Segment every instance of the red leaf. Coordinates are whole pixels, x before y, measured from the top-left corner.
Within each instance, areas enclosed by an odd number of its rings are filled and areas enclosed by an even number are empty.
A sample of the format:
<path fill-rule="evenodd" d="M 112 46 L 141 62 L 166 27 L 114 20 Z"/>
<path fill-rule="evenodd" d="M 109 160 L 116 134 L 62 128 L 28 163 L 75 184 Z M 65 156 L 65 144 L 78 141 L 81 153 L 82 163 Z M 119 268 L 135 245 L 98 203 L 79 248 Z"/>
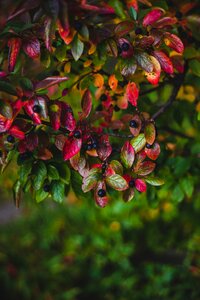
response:
<path fill-rule="evenodd" d="M 46 89 L 52 86 L 63 82 L 69 79 L 68 77 L 52 76 L 53 77 L 48 77 L 43 80 L 40 81 L 35 84 L 35 89 L 37 90 Z"/>
<path fill-rule="evenodd" d="M 121 150 L 121 155 L 120 155 L 123 165 L 127 168 L 131 168 L 132 165 L 134 161 L 135 155 L 134 150 L 132 146 L 129 141 L 126 141 L 123 146 Z"/>
<path fill-rule="evenodd" d="M 24 40 L 23 43 L 23 49 L 26 54 L 33 59 L 39 57 L 40 53 L 40 43 L 38 39 L 36 38 L 32 38 L 34 39 Z"/>
<path fill-rule="evenodd" d="M 154 143 L 156 135 L 156 131 L 155 127 L 153 123 L 148 123 L 145 127 L 144 131 L 146 142 L 151 145 Z"/>
<path fill-rule="evenodd" d="M 177 23 L 177 18 L 173 17 L 164 17 L 154 23 L 154 27 L 158 28 L 162 28 L 168 26 L 173 25 Z"/>
<path fill-rule="evenodd" d="M 145 182 L 141 179 L 136 179 L 135 181 L 135 185 L 136 189 L 140 192 L 146 192 L 147 187 Z"/>
<path fill-rule="evenodd" d="M 31 150 L 31 152 L 35 150 L 35 149 L 38 145 L 39 139 L 38 140 L 38 136 L 35 132 L 31 132 L 31 133 L 27 135 L 25 141 L 26 139 L 26 147 L 30 152 Z"/>
<path fill-rule="evenodd" d="M 172 74 L 174 70 L 173 69 L 173 65 L 171 60 L 164 52 L 160 51 L 159 52 L 158 50 L 153 52 L 153 56 L 157 59 L 160 64 L 160 65 L 164 72 L 169 73 L 167 74 Z"/>
<path fill-rule="evenodd" d="M 68 138 L 65 143 L 63 149 L 63 156 L 64 160 L 68 160 L 78 153 L 81 149 L 82 143 L 82 139 L 70 138 Z"/>
<path fill-rule="evenodd" d="M 145 16 L 143 20 L 143 26 L 145 27 L 149 25 L 151 25 L 155 22 L 163 15 L 164 11 L 162 9 L 158 8 L 157 8 L 155 9 L 154 9 Z"/>
<path fill-rule="evenodd" d="M 128 34 L 134 27 L 134 23 L 130 21 L 123 21 L 118 24 L 116 26 L 114 30 L 115 34 L 119 37 L 121 37 Z"/>
<path fill-rule="evenodd" d="M 74 131 L 76 126 L 76 122 L 74 117 L 73 112 L 71 108 L 67 103 L 61 102 L 62 107 L 61 110 L 61 122 L 64 127 L 68 130 L 70 131 Z"/>
<path fill-rule="evenodd" d="M 50 150 L 46 148 L 42 148 L 41 150 L 40 148 L 37 155 L 39 159 L 44 160 L 48 160 L 52 158 L 53 156 L 53 155 Z"/>
<path fill-rule="evenodd" d="M 110 144 L 108 135 L 103 135 L 99 140 L 99 145 L 97 149 L 97 151 L 98 155 L 101 160 L 106 160 L 110 155 L 112 151 L 112 148 Z"/>
<path fill-rule="evenodd" d="M 66 136 L 62 135 L 64 134 L 60 134 L 56 136 L 55 141 L 55 145 L 57 148 L 58 149 L 61 151 L 62 151 L 65 143 L 67 139 Z"/>
<path fill-rule="evenodd" d="M 59 130 L 61 121 L 61 103 L 58 101 L 56 101 L 52 103 L 52 102 L 51 100 L 51 104 L 49 108 L 49 116 L 51 124 L 54 130 Z"/>
<path fill-rule="evenodd" d="M 184 46 L 182 42 L 179 37 L 174 34 L 172 34 L 168 32 L 165 33 L 164 41 L 167 46 L 175 50 L 176 52 L 181 53 L 184 51 Z"/>
<path fill-rule="evenodd" d="M 145 147 L 145 152 L 148 157 L 153 160 L 156 160 L 158 157 L 160 153 L 160 147 L 158 143 L 156 142 L 155 142 L 150 149 L 146 148 Z"/>
<path fill-rule="evenodd" d="M 126 89 L 126 94 L 128 98 L 128 100 L 132 105 L 136 107 L 137 106 L 137 102 L 139 94 L 139 90 L 137 86 L 134 82 L 129 82 Z"/>
<path fill-rule="evenodd" d="M 155 168 L 156 164 L 154 162 L 150 161 L 146 161 L 142 162 L 139 166 L 139 168 L 136 173 L 141 176 L 145 176 L 151 173 Z"/>
<path fill-rule="evenodd" d="M 48 51 L 49 50 L 51 53 L 52 49 L 51 43 L 52 39 L 52 36 L 54 36 L 53 28 L 52 23 L 52 19 L 48 17 L 47 17 L 44 23 L 44 29 L 45 27 L 44 36 L 45 45 Z"/>
<path fill-rule="evenodd" d="M 158 84 L 160 78 L 161 68 L 161 67 L 158 61 L 154 56 L 150 56 L 151 60 L 153 64 L 153 71 L 151 72 L 145 72 L 145 74 L 147 78 L 147 79 L 151 84 L 156 85 Z"/>
<path fill-rule="evenodd" d="M 91 92 L 87 89 L 84 94 L 82 98 L 81 105 L 83 113 L 82 116 L 83 117 L 87 118 L 91 111 L 92 107 L 92 99 Z"/>
<path fill-rule="evenodd" d="M 14 70 L 17 58 L 18 55 L 21 47 L 21 39 L 19 38 L 12 38 L 8 40 L 9 54 L 8 61 L 9 63 L 8 68 L 9 72 L 13 72 Z"/>
<path fill-rule="evenodd" d="M 0 133 L 6 132 L 10 127 L 12 123 L 12 120 L 10 120 L 1 115 L 0 116 Z"/>
<path fill-rule="evenodd" d="M 15 125 L 13 126 L 9 129 L 9 134 L 10 134 L 15 137 L 22 140 L 25 138 L 25 134 L 24 132 L 20 130 L 18 126 Z"/>
<path fill-rule="evenodd" d="M 129 122 L 129 127 L 130 131 L 133 135 L 134 136 L 140 135 L 139 134 L 141 129 L 142 123 L 141 119 L 140 119 L 139 115 L 134 115 Z M 130 125 L 130 121 L 135 121 L 136 124 L 135 127 L 131 127 Z"/>

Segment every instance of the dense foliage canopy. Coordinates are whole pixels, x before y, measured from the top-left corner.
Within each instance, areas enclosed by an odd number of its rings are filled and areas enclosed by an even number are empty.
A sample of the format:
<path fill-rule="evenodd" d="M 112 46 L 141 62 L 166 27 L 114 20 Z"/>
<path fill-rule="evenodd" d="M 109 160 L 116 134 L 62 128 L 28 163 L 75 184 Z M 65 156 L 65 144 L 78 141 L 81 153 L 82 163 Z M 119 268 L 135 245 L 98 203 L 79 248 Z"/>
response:
<path fill-rule="evenodd" d="M 0 140 L 2 171 L 12 161 L 16 159 L 19 169 L 19 176 L 14 185 L 15 202 L 18 206 L 23 192 L 31 192 L 38 203 L 50 196 L 60 203 L 69 192 L 71 187 L 79 197 L 90 197 L 91 190 L 98 206 L 104 207 L 110 199 L 116 197 L 116 191 L 120 191 L 124 200 L 129 202 L 138 192 L 145 192 L 148 184 L 158 186 L 163 184 L 163 180 L 152 174 L 156 166 L 155 162 L 160 154 L 160 144 L 167 145 L 168 151 L 176 151 L 177 142 L 167 142 L 168 134 L 184 139 L 178 151 L 195 136 L 193 131 L 187 135 L 183 130 L 199 119 L 199 102 L 196 103 L 197 117 L 195 113 L 195 104 L 187 108 L 187 103 L 174 104 L 176 97 L 186 99 L 191 90 L 195 98 L 192 102 L 196 101 L 194 84 L 190 87 L 184 85 L 188 78 L 199 76 L 199 53 L 197 49 L 199 42 L 197 27 L 199 23 L 198 10 L 198 1 L 189 2 L 136 0 L 128 1 L 75 1 L 55 0 L 41 1 L 1 1 L 0 61 L 1 65 L 0 78 L 1 101 L 0 106 Z M 185 193 L 190 198 L 196 180 L 188 174 L 181 184 L 175 186 L 173 198 L 181 202 Z M 174 175 L 178 176 L 183 167 L 186 173 L 192 165 L 181 156 L 176 159 L 169 153 L 170 160 L 168 166 L 174 168 Z M 188 122 L 182 124 L 182 112 L 186 115 L 193 111 L 193 118 L 187 117 Z M 165 117 L 166 110 L 173 104 L 175 110 L 170 116 Z M 166 191 L 174 179 L 169 174 L 166 180 Z M 167 157 L 160 158 L 160 166 L 166 163 Z M 157 120 L 162 124 L 156 129 Z M 148 193 L 155 193 L 153 189 Z"/>

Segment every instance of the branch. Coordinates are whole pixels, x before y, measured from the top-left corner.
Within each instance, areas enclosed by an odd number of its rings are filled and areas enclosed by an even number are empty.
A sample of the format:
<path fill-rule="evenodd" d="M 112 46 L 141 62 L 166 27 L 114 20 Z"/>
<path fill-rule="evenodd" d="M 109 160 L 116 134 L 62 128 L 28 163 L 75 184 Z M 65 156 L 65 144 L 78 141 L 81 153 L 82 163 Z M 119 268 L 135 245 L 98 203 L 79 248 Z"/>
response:
<path fill-rule="evenodd" d="M 163 113 L 164 113 L 167 108 L 170 107 L 175 100 L 179 91 L 180 88 L 184 80 L 187 69 L 185 65 L 185 72 L 181 74 L 179 74 L 175 77 L 173 81 L 174 83 L 174 87 L 171 95 L 168 101 L 162 106 L 161 106 L 159 110 L 153 114 L 152 119 L 154 120 L 158 117 Z"/>
<path fill-rule="evenodd" d="M 173 134 L 174 135 L 184 138 L 193 140 L 192 139 L 194 138 L 191 136 L 189 136 L 181 132 L 171 128 L 167 126 L 165 127 L 161 127 L 157 129 L 160 131 L 165 131 Z"/>

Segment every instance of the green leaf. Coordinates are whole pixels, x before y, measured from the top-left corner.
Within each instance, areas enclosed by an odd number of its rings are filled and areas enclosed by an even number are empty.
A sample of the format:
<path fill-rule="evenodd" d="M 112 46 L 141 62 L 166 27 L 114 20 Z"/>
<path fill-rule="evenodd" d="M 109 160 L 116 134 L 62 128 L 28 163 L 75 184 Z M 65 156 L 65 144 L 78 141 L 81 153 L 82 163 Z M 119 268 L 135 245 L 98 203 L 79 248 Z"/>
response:
<path fill-rule="evenodd" d="M 124 174 L 123 173 L 123 168 L 122 164 L 118 161 L 116 160 L 112 160 L 110 163 L 110 165 L 115 172 L 116 173 L 120 175 Z"/>
<path fill-rule="evenodd" d="M 130 140 L 130 142 L 135 151 L 135 153 L 136 153 L 143 149 L 146 143 L 145 135 L 143 133 L 139 134 L 136 138 L 135 136 L 134 138 Z"/>
<path fill-rule="evenodd" d="M 135 58 L 139 66 L 147 72 L 149 73 L 153 72 L 153 69 L 154 67 L 149 55 L 148 54 L 144 52 L 140 52 L 135 54 Z"/>
<path fill-rule="evenodd" d="M 65 61 L 66 59 L 67 54 L 66 52 L 67 48 L 66 45 L 62 45 L 58 47 L 57 46 L 55 53 L 54 53 L 57 59 L 61 62 Z"/>
<path fill-rule="evenodd" d="M 17 93 L 15 89 L 12 84 L 1 80 L 0 83 L 0 91 L 2 91 L 12 95 L 17 95 Z"/>
<path fill-rule="evenodd" d="M 129 141 L 126 141 L 123 146 L 121 150 L 121 154 L 120 157 L 123 164 L 126 168 L 131 168 L 131 167 L 133 164 L 135 157 L 134 149 L 130 143 Z"/>
<path fill-rule="evenodd" d="M 124 11 L 124 8 L 122 2 L 118 0 L 110 0 L 109 3 L 109 5 L 113 7 L 115 11 L 116 14 L 122 19 L 126 19 L 127 17 Z"/>
<path fill-rule="evenodd" d="M 160 186 L 164 184 L 164 180 L 161 179 L 161 178 L 150 176 L 146 177 L 145 176 L 145 181 L 149 184 L 153 186 Z"/>
<path fill-rule="evenodd" d="M 91 192 L 88 192 L 86 195 L 82 190 L 82 177 L 75 171 L 71 171 L 71 182 L 72 188 L 74 192 L 77 197 L 78 198 L 86 200 L 94 198 L 93 197 Z"/>
<path fill-rule="evenodd" d="M 129 14 L 130 16 L 133 20 L 137 20 L 137 12 L 132 5 L 129 10 Z"/>
<path fill-rule="evenodd" d="M 61 180 L 62 181 L 66 184 L 69 184 L 70 180 L 71 173 L 69 168 L 67 164 L 65 163 L 57 165 L 57 169 Z"/>
<path fill-rule="evenodd" d="M 19 207 L 19 205 L 21 198 L 21 193 L 22 189 L 21 182 L 18 180 L 17 180 L 14 185 L 13 188 L 13 194 L 16 207 Z"/>
<path fill-rule="evenodd" d="M 8 119 L 12 119 L 13 115 L 13 111 L 11 105 L 7 102 L 0 100 L 0 114 L 7 118 Z"/>
<path fill-rule="evenodd" d="M 85 193 L 89 191 L 95 187 L 97 183 L 101 178 L 102 177 L 101 170 L 100 168 L 94 168 L 90 170 L 88 176 L 87 175 L 84 179 L 83 177 L 83 182 L 82 189 L 84 193 L 85 191 Z"/>
<path fill-rule="evenodd" d="M 180 185 L 186 196 L 190 198 L 192 196 L 194 189 L 194 181 L 192 177 L 190 176 L 186 176 L 188 177 L 185 177 L 181 179 L 180 180 Z"/>
<path fill-rule="evenodd" d="M 178 185 L 176 185 L 172 192 L 172 195 L 171 196 L 173 201 L 177 203 L 181 202 L 184 198 L 184 193 L 180 186 Z"/>
<path fill-rule="evenodd" d="M 28 90 L 32 91 L 34 88 L 31 80 L 25 77 L 23 77 L 22 79 L 21 77 L 20 84 L 23 90 L 27 90 L 30 91 Z"/>
<path fill-rule="evenodd" d="M 89 32 L 88 28 L 84 23 L 79 31 L 79 33 L 84 39 L 89 40 Z"/>
<path fill-rule="evenodd" d="M 59 173 L 55 166 L 51 165 L 48 165 L 47 170 L 48 177 L 49 179 L 58 180 L 60 178 Z"/>
<path fill-rule="evenodd" d="M 40 189 L 42 186 L 47 175 L 47 169 L 45 163 L 43 161 L 39 161 L 33 168 L 33 187 L 36 191 Z"/>
<path fill-rule="evenodd" d="M 36 190 L 35 196 L 36 202 L 39 203 L 47 198 L 49 194 L 42 189 L 44 188 L 40 189 L 37 191 Z"/>
<path fill-rule="evenodd" d="M 56 180 L 54 181 L 52 181 L 51 186 L 51 193 L 54 201 L 62 203 L 65 197 L 65 184 L 63 182 Z"/>
<path fill-rule="evenodd" d="M 111 187 L 116 190 L 121 191 L 126 190 L 128 188 L 128 184 L 126 180 L 121 176 L 117 174 L 116 174 L 106 177 L 106 183 Z"/>
<path fill-rule="evenodd" d="M 27 161 L 23 164 L 21 166 L 19 172 L 19 179 L 22 184 L 26 182 L 28 176 L 31 172 L 32 166 L 32 161 L 28 160 L 30 161 Z"/>
<path fill-rule="evenodd" d="M 193 73 L 194 74 L 199 77 L 200 77 L 200 61 L 196 59 L 194 59 L 189 62 L 189 66 L 191 69 Z"/>
<path fill-rule="evenodd" d="M 71 51 L 75 61 L 78 61 L 82 54 L 84 49 L 84 45 L 82 41 L 80 41 L 77 35 L 76 36 L 73 41 L 72 44 L 72 46 Z"/>

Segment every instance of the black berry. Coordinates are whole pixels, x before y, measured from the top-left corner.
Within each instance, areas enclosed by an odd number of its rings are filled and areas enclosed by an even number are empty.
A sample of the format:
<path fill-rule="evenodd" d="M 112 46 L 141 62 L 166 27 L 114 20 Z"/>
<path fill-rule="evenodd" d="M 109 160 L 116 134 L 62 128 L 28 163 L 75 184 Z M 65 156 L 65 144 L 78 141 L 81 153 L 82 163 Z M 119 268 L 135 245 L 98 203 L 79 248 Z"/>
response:
<path fill-rule="evenodd" d="M 95 142 L 94 141 L 92 145 L 93 149 L 97 149 L 98 144 Z"/>
<path fill-rule="evenodd" d="M 45 184 L 43 188 L 43 189 L 45 192 L 49 192 L 50 190 L 50 185 L 49 184 Z"/>
<path fill-rule="evenodd" d="M 74 23 L 74 27 L 77 31 L 81 29 L 82 27 L 82 23 L 79 21 L 75 21 Z"/>
<path fill-rule="evenodd" d="M 121 54 L 122 52 L 122 50 L 119 46 L 118 48 L 118 54 Z"/>
<path fill-rule="evenodd" d="M 135 183 L 134 180 L 130 180 L 129 183 L 129 187 L 134 187 Z"/>
<path fill-rule="evenodd" d="M 175 15 L 176 18 L 181 19 L 183 15 L 181 12 L 177 11 Z"/>
<path fill-rule="evenodd" d="M 33 111 L 36 113 L 40 113 L 41 111 L 41 106 L 39 105 L 34 105 L 33 107 Z"/>
<path fill-rule="evenodd" d="M 128 51 L 130 47 L 130 45 L 126 42 L 124 42 L 121 46 L 122 51 Z"/>
<path fill-rule="evenodd" d="M 136 36 L 137 35 L 142 34 L 142 29 L 140 28 L 136 28 L 135 31 Z"/>
<path fill-rule="evenodd" d="M 114 107 L 115 112 L 121 111 L 120 110 L 120 109 L 116 104 Z"/>
<path fill-rule="evenodd" d="M 101 104 L 97 106 L 96 111 L 102 111 L 103 107 Z"/>
<path fill-rule="evenodd" d="M 92 150 L 93 149 L 93 145 L 91 144 L 87 144 L 86 146 L 86 150 Z"/>
<path fill-rule="evenodd" d="M 98 192 L 98 196 L 100 197 L 104 197 L 106 195 L 106 191 L 104 189 L 100 189 Z"/>
<path fill-rule="evenodd" d="M 129 124 L 130 127 L 133 128 L 137 128 L 138 126 L 137 122 L 135 120 L 131 120 Z"/>
<path fill-rule="evenodd" d="M 106 94 L 102 94 L 100 98 L 101 101 L 106 101 L 107 99 L 107 95 Z"/>
<path fill-rule="evenodd" d="M 2 151 L 0 149 L 0 157 L 4 156 L 3 155 Z"/>
<path fill-rule="evenodd" d="M 102 166 L 102 173 L 104 173 L 105 172 L 107 167 L 106 163 L 103 163 Z"/>
<path fill-rule="evenodd" d="M 12 135 L 8 135 L 7 137 L 7 141 L 10 143 L 14 143 L 15 139 Z"/>
<path fill-rule="evenodd" d="M 146 146 L 147 149 L 149 149 L 153 146 L 147 143 Z"/>
<path fill-rule="evenodd" d="M 74 137 L 78 139 L 82 138 L 81 137 L 81 132 L 78 130 L 77 129 L 74 133 Z"/>

